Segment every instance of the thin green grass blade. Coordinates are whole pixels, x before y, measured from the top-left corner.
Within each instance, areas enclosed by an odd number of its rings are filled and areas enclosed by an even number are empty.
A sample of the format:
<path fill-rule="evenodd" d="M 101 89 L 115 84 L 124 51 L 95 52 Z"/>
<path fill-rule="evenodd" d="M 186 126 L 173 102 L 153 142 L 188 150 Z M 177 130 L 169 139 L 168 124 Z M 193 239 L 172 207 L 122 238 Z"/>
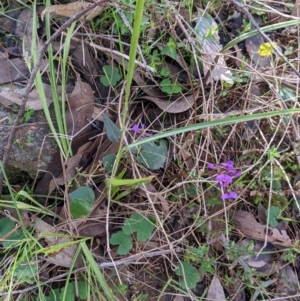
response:
<path fill-rule="evenodd" d="M 292 20 L 290 21 L 283 22 L 276 24 L 270 25 L 260 28 L 263 33 L 264 31 L 264 33 L 279 29 L 288 27 L 298 25 L 300 24 L 300 20 Z M 258 34 L 259 34 L 257 30 L 254 30 L 243 34 L 229 42 L 221 51 L 222 53 L 227 50 L 248 38 L 252 37 Z"/>
<path fill-rule="evenodd" d="M 133 32 L 131 40 L 129 58 L 127 78 L 125 92 L 125 98 L 123 112 L 122 123 L 121 130 L 120 145 L 116 158 L 112 174 L 112 177 L 115 177 L 123 151 L 122 145 L 125 127 L 126 122 L 128 113 L 129 105 L 129 100 L 131 91 L 131 87 L 135 65 L 135 60 L 137 51 L 138 43 L 140 32 L 140 28 L 143 15 L 144 0 L 140 0 L 136 2 L 135 15 Z"/>
<path fill-rule="evenodd" d="M 85 242 L 81 242 L 80 245 L 83 252 L 86 258 L 86 259 L 94 273 L 109 301 L 114 301 L 115 299 L 104 277 L 92 255 Z"/>
<path fill-rule="evenodd" d="M 141 145 L 146 142 L 149 142 L 168 137 L 192 131 L 200 130 L 216 126 L 234 124 L 236 123 L 250 121 L 277 116 L 284 115 L 291 115 L 296 113 L 300 113 L 300 109 L 289 109 L 287 110 L 283 110 L 267 112 L 249 115 L 244 116 L 232 117 L 206 122 L 194 124 L 186 127 L 179 128 L 156 134 L 150 137 L 143 139 L 135 141 L 135 142 L 123 147 L 124 151 L 135 147 Z"/>

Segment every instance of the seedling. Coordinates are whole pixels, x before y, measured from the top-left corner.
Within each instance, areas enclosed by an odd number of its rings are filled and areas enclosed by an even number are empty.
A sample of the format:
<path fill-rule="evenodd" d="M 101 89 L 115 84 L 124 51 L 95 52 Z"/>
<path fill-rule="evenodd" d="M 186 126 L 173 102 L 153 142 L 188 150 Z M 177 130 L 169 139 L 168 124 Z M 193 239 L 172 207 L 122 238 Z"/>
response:
<path fill-rule="evenodd" d="M 276 227 L 278 224 L 277 218 L 280 216 L 281 211 L 279 207 L 275 206 L 271 206 L 270 208 L 266 210 L 266 214 L 269 218 L 268 220 L 268 224 L 272 227 Z"/>
<path fill-rule="evenodd" d="M 105 75 L 100 78 L 101 83 L 105 86 L 107 87 L 110 86 L 114 87 L 121 79 L 121 75 L 120 74 L 118 68 L 114 67 L 110 65 L 106 65 L 103 67 L 103 71 Z"/>
<path fill-rule="evenodd" d="M 133 248 L 132 238 L 131 234 L 138 233 L 136 237 L 138 242 L 144 242 L 148 240 L 151 236 L 153 231 L 153 224 L 144 216 L 137 213 L 134 213 L 127 219 L 125 221 L 121 231 L 113 234 L 110 239 L 110 243 L 113 245 L 119 245 L 118 249 L 117 251 L 119 255 L 125 255 Z"/>
<path fill-rule="evenodd" d="M 178 264 L 177 265 L 177 269 L 175 270 L 175 274 L 178 276 L 182 276 L 183 279 L 179 282 L 182 288 L 192 289 L 196 287 L 197 282 L 199 282 L 200 278 L 199 274 L 197 270 L 191 263 L 183 262 Z"/>

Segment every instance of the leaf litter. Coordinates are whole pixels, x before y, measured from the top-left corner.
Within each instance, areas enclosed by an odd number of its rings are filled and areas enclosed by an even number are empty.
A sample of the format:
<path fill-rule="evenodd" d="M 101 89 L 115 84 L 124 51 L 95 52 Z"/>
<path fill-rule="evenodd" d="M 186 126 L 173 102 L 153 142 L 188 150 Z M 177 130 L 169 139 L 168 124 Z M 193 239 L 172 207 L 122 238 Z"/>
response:
<path fill-rule="evenodd" d="M 214 300 L 224 300 L 229 293 L 231 300 L 246 300 L 246 295 L 255 300 L 259 294 L 284 296 L 297 293 L 297 273 L 290 267 L 296 264 L 292 257 L 298 230 L 289 213 L 284 199 L 280 197 L 296 169 L 295 165 L 286 165 L 286 178 L 272 179 L 271 171 L 260 173 L 258 183 L 255 175 L 265 168 L 258 160 L 265 160 L 263 152 L 270 142 L 277 147 L 281 157 L 275 155 L 271 164 L 287 164 L 284 155 L 296 136 L 289 120 L 268 120 L 226 127 L 211 128 L 206 131 L 194 131 L 186 135 L 179 132 L 165 140 L 142 144 L 140 148 L 128 153 L 123 153 L 115 181 L 131 181 L 142 178 L 151 178 L 151 184 L 138 185 L 131 189 L 126 185 L 114 188 L 111 203 L 107 202 L 107 187 L 104 180 L 111 176 L 119 145 L 119 136 L 125 131 L 125 144 L 165 130 L 188 126 L 198 120 L 210 121 L 232 115 L 256 112 L 293 106 L 297 103 L 295 85 L 299 79 L 289 70 L 285 70 L 270 46 L 259 33 L 235 46 L 236 53 L 222 53 L 222 47 L 233 39 L 248 32 L 242 16 L 236 19 L 222 6 L 225 17 L 208 7 L 206 14 L 201 8 L 193 11 L 181 9 L 182 17 L 175 9 L 168 15 L 159 13 L 162 7 L 158 5 L 151 15 L 146 9 L 143 13 L 154 27 L 147 36 L 156 39 L 162 28 L 172 28 L 172 34 L 161 35 L 158 43 L 152 43 L 147 51 L 139 53 L 141 62 L 133 75 L 132 104 L 125 129 L 120 128 L 122 101 L 122 88 L 129 65 L 114 53 L 121 51 L 112 34 L 116 28 L 120 28 L 124 54 L 128 54 L 126 35 L 132 27 L 130 11 L 120 7 L 115 12 L 115 27 L 109 28 L 109 21 L 100 28 L 109 35 L 97 35 L 94 42 L 115 52 L 103 52 L 80 39 L 89 33 L 82 28 L 72 37 L 70 58 L 78 73 L 73 75 L 74 90 L 68 100 L 69 106 L 67 124 L 72 141 L 73 156 L 62 162 L 58 153 L 44 178 L 37 185 L 36 194 L 63 196 L 66 191 L 72 194 L 79 187 L 91 187 L 95 193 L 95 202 L 71 218 L 68 201 L 54 203 L 45 197 L 37 199 L 41 204 L 53 206 L 61 221 L 46 217 L 33 217 L 35 233 L 47 253 L 46 260 L 57 266 L 69 268 L 77 246 L 77 234 L 93 238 L 95 243 L 90 243 L 95 257 L 105 261 L 132 254 L 141 255 L 138 260 L 153 247 L 158 254 L 154 260 L 148 258 L 142 269 L 130 265 L 126 266 L 126 273 L 142 276 L 142 287 L 138 287 L 136 279 L 131 279 L 134 291 L 141 291 L 158 296 L 169 278 L 176 283 L 166 289 L 168 295 L 184 294 L 195 301 L 199 296 Z M 28 77 L 28 70 L 22 59 L 16 60 L 11 53 L 22 53 L 21 49 L 6 46 L 7 53 L 1 49 L 2 61 L 7 63 L 11 77 L 1 72 L 0 83 L 12 83 Z M 40 16 L 50 13 L 53 20 L 59 20 L 58 16 L 71 17 L 90 3 L 75 2 L 47 7 Z M 207 247 L 196 261 L 188 261 L 180 250 L 178 255 L 174 250 L 179 245 L 183 248 L 202 246 Z M 0 103 L 10 108 L 21 99 L 13 91 L 7 92 L 1 88 Z M 89 24 L 109 11 L 101 7 L 80 20 Z M 147 290 L 145 266 L 160 279 Z M 292 44 L 274 30 L 271 43 L 282 46 Z M 19 24 L 16 35 L 25 39 L 25 46 L 30 40 L 32 27 L 25 32 Z M 240 176 L 233 180 L 226 162 L 234 162 Z M 30 97 L 28 104 L 32 109 L 40 109 L 38 96 Z M 12 23 L 4 23 L 7 31 L 15 34 Z M 272 202 L 267 204 L 265 190 L 273 194 Z M 280 125 L 282 133 L 289 133 L 281 140 L 276 134 Z M 227 25 L 231 19 L 241 24 L 234 28 Z M 61 42 L 57 40 L 55 50 L 58 56 Z M 289 13 L 283 4 L 278 4 L 285 14 Z M 206 166 L 210 163 L 217 168 L 209 171 Z M 116 276 L 112 273 L 108 276 L 117 284 Z M 109 155 L 110 169 L 105 167 Z M 98 130 L 89 135 L 92 126 Z M 269 89 L 274 84 L 279 92 Z M 285 275 L 289 276 L 292 285 L 286 281 Z M 169 249 L 168 255 L 158 255 Z M 274 274 L 276 278 L 262 279 Z M 226 32 L 232 29 L 229 39 Z M 61 220 L 68 225 L 62 228 Z M 24 20 L 25 10 L 19 21 Z M 83 262 L 76 261 L 79 268 Z M 47 97 L 50 106 L 52 97 Z M 106 252 L 111 249 L 110 258 Z M 258 288 L 253 289 L 254 281 Z M 281 254 L 275 258 L 276 251 Z"/>

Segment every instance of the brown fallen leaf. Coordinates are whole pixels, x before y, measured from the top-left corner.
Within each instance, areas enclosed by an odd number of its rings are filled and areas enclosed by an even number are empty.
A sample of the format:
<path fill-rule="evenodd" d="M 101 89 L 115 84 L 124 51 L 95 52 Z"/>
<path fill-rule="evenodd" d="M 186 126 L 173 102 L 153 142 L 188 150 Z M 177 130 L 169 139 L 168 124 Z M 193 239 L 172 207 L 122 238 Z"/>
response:
<path fill-rule="evenodd" d="M 20 58 L 9 59 L 5 57 L 5 54 L 0 52 L 1 64 L 1 68 L 2 72 L 0 72 L 0 84 L 10 83 L 27 79 L 29 76 L 29 71 L 23 60 Z"/>
<path fill-rule="evenodd" d="M 217 275 L 215 274 L 213 278 L 209 287 L 208 292 L 206 297 L 208 300 L 212 300 L 225 301 L 226 299 L 223 287 L 222 286 L 220 281 L 219 280 Z"/>
<path fill-rule="evenodd" d="M 286 299 L 286 297 L 291 296 L 297 294 L 298 290 L 298 278 L 295 273 L 293 269 L 288 265 L 285 265 L 279 272 L 277 285 L 276 288 L 276 293 L 280 296 L 285 297 L 284 300 L 285 300 L 297 300 L 293 298 L 288 298 Z"/>
<path fill-rule="evenodd" d="M 91 119 L 94 109 L 94 94 L 92 89 L 89 84 L 82 82 L 78 74 L 76 83 L 73 92 L 68 100 L 69 108 L 66 113 L 67 126 L 68 130 L 68 134 L 73 136 L 76 135 L 83 135 L 89 131 L 88 124 L 90 122 L 86 121 Z"/>
<path fill-rule="evenodd" d="M 89 149 L 89 148 L 92 144 L 92 142 L 87 142 L 78 149 L 77 153 L 73 156 L 67 159 L 65 163 L 65 175 L 61 175 L 59 178 L 55 178 L 50 181 L 49 184 L 49 193 L 53 192 L 57 186 L 64 185 L 66 180 L 67 183 L 68 182 L 72 180 L 76 176 L 77 172 L 77 168 L 80 168 L 81 164 L 80 163 L 82 159 L 82 157 L 85 151 Z"/>
<path fill-rule="evenodd" d="M 293 246 L 293 242 L 287 234 L 285 230 L 280 231 L 275 228 L 271 228 L 261 224 L 261 223 L 257 222 L 253 214 L 243 210 L 237 210 L 233 217 L 233 221 L 236 227 L 241 233 L 247 237 L 255 239 L 261 241 L 265 241 L 267 235 L 267 241 L 272 244 L 276 246 L 284 247 L 288 248 Z"/>
<path fill-rule="evenodd" d="M 88 7 L 90 4 L 89 2 L 85 2 L 77 1 L 78 2 L 74 2 L 63 5 L 53 5 L 46 8 L 42 11 L 41 16 L 42 22 L 44 18 L 44 17 L 46 13 L 53 13 L 57 15 L 71 18 L 70 17 Z M 101 14 L 104 9 L 104 6 L 97 6 L 81 18 L 82 19 L 92 20 L 94 18 Z"/>
<path fill-rule="evenodd" d="M 78 247 L 76 244 L 71 244 L 74 242 L 70 238 L 65 235 L 56 228 L 48 224 L 42 220 L 36 217 L 32 217 L 35 223 L 35 231 L 38 236 L 46 241 L 49 247 L 53 247 L 53 250 L 55 250 L 55 254 L 50 254 L 46 259 L 50 262 L 56 265 L 65 267 L 69 268 L 75 253 Z M 74 267 L 79 267 L 83 266 L 83 262 L 79 256 L 75 263 Z M 65 247 L 61 246 L 62 247 L 56 250 L 55 246 L 64 245 L 70 245 Z"/>
<path fill-rule="evenodd" d="M 0 103 L 4 106 L 8 108 L 10 108 L 15 104 L 21 106 L 22 102 L 21 96 L 25 89 L 26 88 L 15 85 L 9 84 L 10 85 L 1 86 L 0 89 Z M 28 100 L 26 106 L 35 111 L 42 110 L 43 108 L 40 99 L 39 95 L 36 89 L 34 89 L 29 93 Z M 43 86 L 45 93 L 48 107 L 53 101 L 52 94 L 51 85 L 50 85 L 43 83 Z M 59 85 L 58 88 L 58 93 L 61 93 L 61 89 Z M 69 90 L 69 87 L 67 87 L 67 90 Z"/>
<path fill-rule="evenodd" d="M 169 101 L 161 98 L 157 98 L 152 96 L 142 96 L 138 99 L 144 99 L 149 100 L 156 104 L 159 108 L 165 112 L 172 113 L 179 113 L 184 112 L 192 108 L 193 106 L 194 100 L 197 99 L 197 96 L 191 95 L 185 96 L 183 95 L 174 100 Z"/>

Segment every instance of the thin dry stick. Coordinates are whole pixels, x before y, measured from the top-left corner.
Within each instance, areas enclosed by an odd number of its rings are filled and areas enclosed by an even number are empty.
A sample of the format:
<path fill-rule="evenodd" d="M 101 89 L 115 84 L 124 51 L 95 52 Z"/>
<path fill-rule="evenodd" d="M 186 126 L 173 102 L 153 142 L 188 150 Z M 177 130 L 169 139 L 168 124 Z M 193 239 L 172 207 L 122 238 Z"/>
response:
<path fill-rule="evenodd" d="M 105 262 L 98 264 L 99 269 L 109 268 L 125 264 L 133 264 L 133 263 L 137 264 L 137 261 L 143 258 L 148 258 L 165 255 L 171 254 L 172 251 L 175 251 L 177 253 L 182 252 L 182 249 L 179 247 L 177 247 L 172 250 L 165 250 L 155 251 L 143 253 L 139 253 L 119 260 L 112 262 Z M 45 285 L 52 282 L 59 280 L 69 275 L 70 271 L 65 273 L 61 274 L 45 281 L 40 284 L 38 284 L 34 285 L 22 290 L 18 290 L 11 292 L 12 295 L 19 294 L 23 294 L 37 288 L 41 285 Z M 74 269 L 71 273 L 75 273 L 82 272 L 86 270 L 86 267 L 79 267 L 81 268 Z M 9 293 L 4 293 L 0 292 L 0 296 L 4 296 L 8 294 Z"/>
<path fill-rule="evenodd" d="M 24 90 L 24 92 L 21 98 L 22 99 L 22 103 L 19 109 L 19 111 L 13 124 L 11 132 L 7 142 L 6 149 L 3 156 L 2 162 L 3 170 L 4 170 L 7 164 L 11 147 L 12 147 L 13 140 L 20 120 L 25 111 L 26 104 L 35 78 L 40 66 L 42 62 L 42 59 L 47 49 L 51 42 L 59 36 L 62 32 L 64 30 L 70 26 L 73 22 L 79 19 L 88 12 L 97 6 L 102 5 L 109 0 L 99 0 L 87 7 L 81 11 L 75 14 L 60 27 L 42 46 L 39 52 L 37 62 L 33 69 L 27 84 Z M 4 175 L 0 169 L 0 196 L 2 195 Z"/>
<path fill-rule="evenodd" d="M 244 13 L 251 22 L 255 28 L 263 37 L 266 41 L 270 43 L 271 46 L 278 56 L 283 59 L 288 66 L 294 71 L 296 75 L 300 78 L 300 73 L 288 60 L 273 44 L 273 41 L 263 32 L 262 32 L 257 23 L 248 10 L 244 5 L 244 4 L 236 0 L 228 0 L 232 3 L 243 13 Z"/>

